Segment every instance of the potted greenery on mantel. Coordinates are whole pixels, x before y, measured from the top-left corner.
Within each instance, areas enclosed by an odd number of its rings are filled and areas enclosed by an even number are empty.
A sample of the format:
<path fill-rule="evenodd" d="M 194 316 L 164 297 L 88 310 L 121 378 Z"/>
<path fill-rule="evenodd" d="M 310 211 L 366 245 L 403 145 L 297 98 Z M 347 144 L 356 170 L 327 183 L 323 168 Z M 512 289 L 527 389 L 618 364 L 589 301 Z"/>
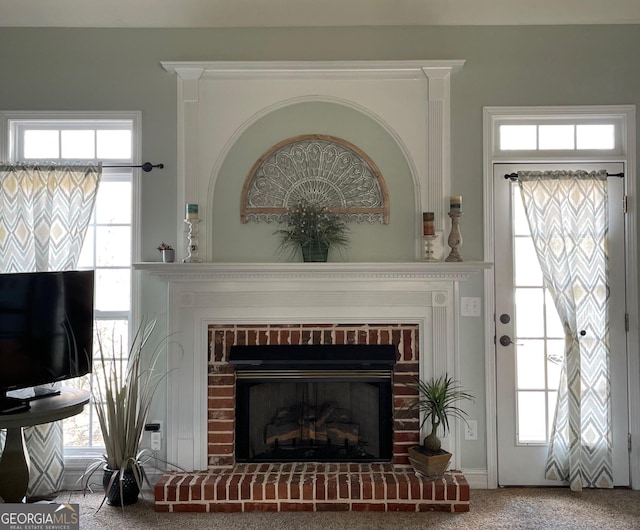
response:
<path fill-rule="evenodd" d="M 348 230 L 347 224 L 327 207 L 303 199 L 287 212 L 287 228 L 278 230 L 274 233 L 280 238 L 280 252 L 289 249 L 293 257 L 300 248 L 305 262 L 326 262 L 330 246 L 346 246 L 349 240 L 346 234 Z"/>
<path fill-rule="evenodd" d="M 426 381 L 417 378 L 414 386 L 418 394 L 413 402 L 409 405 L 408 410 L 419 410 L 421 415 L 420 429 L 429 421 L 431 426 L 431 431 L 424 439 L 422 445 L 409 448 L 409 460 L 417 473 L 431 479 L 441 477 L 445 472 L 452 455 L 441 448 L 441 441 L 437 434 L 438 429 L 442 427 L 445 434 L 450 430 L 449 417 L 465 420 L 467 413 L 458 406 L 459 402 L 465 400 L 473 400 L 473 396 L 462 389 L 457 381 L 446 374 Z"/>

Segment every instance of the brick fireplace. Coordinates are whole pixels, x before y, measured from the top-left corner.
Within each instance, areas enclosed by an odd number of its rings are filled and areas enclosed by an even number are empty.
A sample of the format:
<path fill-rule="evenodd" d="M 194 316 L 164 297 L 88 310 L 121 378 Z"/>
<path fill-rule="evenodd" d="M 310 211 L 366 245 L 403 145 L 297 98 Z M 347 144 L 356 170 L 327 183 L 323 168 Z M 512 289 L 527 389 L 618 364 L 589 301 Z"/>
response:
<path fill-rule="evenodd" d="M 367 324 L 353 325 L 331 324 L 305 324 L 233 325 L 209 325 L 208 435 L 208 466 L 213 467 L 234 466 L 235 379 L 234 368 L 228 363 L 230 347 L 234 345 L 332 345 L 336 344 L 379 345 L 394 345 L 397 351 L 397 357 L 392 376 L 393 410 L 393 445 L 391 463 L 409 465 L 407 448 L 419 442 L 418 414 L 407 415 L 406 410 L 407 402 L 415 393 L 408 385 L 419 372 L 419 351 L 418 326 L 414 324 Z"/>
<path fill-rule="evenodd" d="M 157 511 L 341 510 L 468 510 L 468 485 L 462 473 L 453 470 L 440 481 L 430 482 L 416 476 L 407 461 L 407 448 L 420 440 L 417 418 L 404 417 L 402 408 L 412 391 L 404 385 L 414 374 L 426 378 L 435 373 L 457 374 L 456 334 L 457 308 L 454 295 L 457 283 L 478 270 L 477 264 L 415 263 L 247 264 L 143 264 L 136 266 L 167 282 L 169 306 L 168 330 L 177 333 L 169 355 L 167 434 L 167 459 L 190 472 L 165 475 L 155 487 Z M 390 344 L 397 348 L 397 361 L 393 369 L 393 449 L 391 461 L 368 463 L 236 463 L 234 457 L 235 372 L 228 362 L 228 353 L 233 344 L 343 344 Z M 452 469 L 460 469 L 460 443 L 456 425 L 442 445 L 453 453 Z"/>

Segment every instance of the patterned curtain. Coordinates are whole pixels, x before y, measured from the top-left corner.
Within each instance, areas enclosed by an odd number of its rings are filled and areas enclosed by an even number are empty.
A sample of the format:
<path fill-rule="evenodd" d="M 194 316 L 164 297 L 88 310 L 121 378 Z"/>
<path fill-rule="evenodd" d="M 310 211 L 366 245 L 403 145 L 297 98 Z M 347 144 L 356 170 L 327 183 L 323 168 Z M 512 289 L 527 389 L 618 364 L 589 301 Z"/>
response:
<path fill-rule="evenodd" d="M 98 186 L 102 171 L 100 165 L 48 165 L 0 164 L 0 272 L 5 273 L 70 270 L 76 268 L 86 231 L 93 209 Z M 53 496 L 61 488 L 63 476 L 63 442 L 61 421 L 25 429 L 25 439 L 31 462 L 30 479 L 27 494 L 29 501 Z"/>
<path fill-rule="evenodd" d="M 549 171 L 545 172 L 518 172 L 520 189 L 538 258 L 543 272 L 545 283 L 551 294 L 565 331 L 565 354 L 546 468 L 546 479 L 568 481 L 572 490 L 581 491 L 583 487 L 613 488 L 609 355 L 608 290 L 608 208 L 606 171 L 590 172 Z"/>

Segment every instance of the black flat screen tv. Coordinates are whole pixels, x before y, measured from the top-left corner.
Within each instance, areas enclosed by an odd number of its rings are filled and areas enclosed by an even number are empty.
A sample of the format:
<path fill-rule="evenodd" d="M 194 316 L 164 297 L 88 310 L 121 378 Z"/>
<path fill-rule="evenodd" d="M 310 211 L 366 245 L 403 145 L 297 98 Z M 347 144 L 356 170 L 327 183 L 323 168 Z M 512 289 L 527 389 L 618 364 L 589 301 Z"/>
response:
<path fill-rule="evenodd" d="M 0 412 L 10 410 L 12 401 L 5 396 L 8 391 L 60 381 L 84 375 L 91 372 L 93 353 L 94 270 L 81 271 L 41 272 L 0 274 Z"/>

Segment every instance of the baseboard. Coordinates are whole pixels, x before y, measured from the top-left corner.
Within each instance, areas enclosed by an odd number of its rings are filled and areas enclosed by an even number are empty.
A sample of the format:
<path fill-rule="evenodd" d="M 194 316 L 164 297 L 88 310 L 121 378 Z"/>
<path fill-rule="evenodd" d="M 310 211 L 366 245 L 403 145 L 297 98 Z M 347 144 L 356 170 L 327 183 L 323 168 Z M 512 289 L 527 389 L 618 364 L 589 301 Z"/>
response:
<path fill-rule="evenodd" d="M 465 469 L 463 467 L 462 471 L 471 489 L 488 489 L 488 473 L 486 469 L 469 468 Z"/>
<path fill-rule="evenodd" d="M 82 490 L 84 486 L 85 480 L 83 476 L 86 469 L 86 465 L 76 465 L 65 463 L 64 476 L 62 486 L 63 490 Z M 90 489 L 94 491 L 100 491 L 102 487 L 103 470 L 98 469 L 89 480 Z M 146 475 L 152 486 L 165 474 L 163 470 L 145 468 Z M 149 490 L 149 486 L 145 484 L 144 490 Z"/>

